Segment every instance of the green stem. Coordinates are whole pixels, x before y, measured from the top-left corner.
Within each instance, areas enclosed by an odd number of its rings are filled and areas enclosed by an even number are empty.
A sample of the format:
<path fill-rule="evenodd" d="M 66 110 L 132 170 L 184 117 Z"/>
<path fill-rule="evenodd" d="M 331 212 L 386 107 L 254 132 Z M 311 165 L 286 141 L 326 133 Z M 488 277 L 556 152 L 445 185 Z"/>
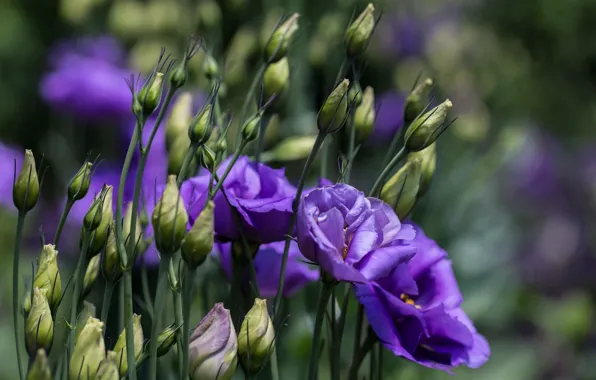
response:
<path fill-rule="evenodd" d="M 68 199 L 65 205 L 58 224 L 57 229 L 54 236 L 54 244 L 57 250 L 62 231 L 69 213 L 75 202 L 69 199 Z"/>
<path fill-rule="evenodd" d="M 355 360 L 358 352 L 357 352 L 360 346 L 364 316 L 364 310 L 363 306 L 359 304 L 357 313 L 357 317 L 355 327 L 353 355 L 353 361 Z"/>
<path fill-rule="evenodd" d="M 236 144 L 238 141 L 242 141 L 240 137 L 241 135 L 241 127 L 247 115 L 250 103 L 253 99 L 255 91 L 268 65 L 267 63 L 263 62 L 257 71 L 245 98 L 241 111 L 240 115 L 242 116 L 238 119 L 240 124 L 236 136 Z"/>
<path fill-rule="evenodd" d="M 124 292 L 124 309 L 125 323 L 127 355 L 128 371 L 128 379 L 132 380 L 136 379 L 136 361 L 134 347 L 134 338 L 133 313 L 133 307 L 132 300 L 133 296 L 132 291 L 132 274 L 131 270 L 126 270 L 123 272 Z"/>
<path fill-rule="evenodd" d="M 358 380 L 358 371 L 364 359 L 373 346 L 377 340 L 376 336 L 373 334 L 369 334 L 366 339 L 362 346 L 357 346 L 351 367 L 350 367 L 348 380 Z"/>
<path fill-rule="evenodd" d="M 400 131 L 396 132 L 394 135 L 388 150 L 384 158 L 383 162 L 382 167 L 386 167 L 397 150 L 397 148 L 403 136 L 409 125 L 410 124 L 404 124 Z"/>
<path fill-rule="evenodd" d="M 19 304 L 20 306 L 19 282 L 20 278 L 19 273 L 19 268 L 20 248 L 23 231 L 23 229 L 26 213 L 19 211 L 18 215 L 13 256 L 13 308 L 13 323 L 15 339 L 15 344 L 19 376 L 20 380 L 24 380 L 21 355 L 22 347 L 21 349 L 22 340 L 19 333 L 21 330 L 19 327 Z"/>
<path fill-rule="evenodd" d="M 182 345 L 182 369 L 181 376 L 188 376 L 189 370 L 188 355 L 190 328 L 190 313 L 193 299 L 194 281 L 196 273 L 196 268 L 191 268 L 186 265 L 183 287 L 183 297 L 182 301 L 183 311 Z"/>
<path fill-rule="evenodd" d="M 386 181 L 388 177 L 395 167 L 399 162 L 406 154 L 406 150 L 402 147 L 400 150 L 383 170 L 375 182 L 369 194 L 372 197 L 376 197 L 381 189 L 381 188 Z"/>
<path fill-rule="evenodd" d="M 320 167 L 320 177 L 324 179 L 328 178 L 328 165 L 330 149 L 331 149 L 330 145 L 332 142 L 331 140 L 327 140 L 322 146 L 322 153 Z"/>
<path fill-rule="evenodd" d="M 209 195 L 209 199 L 212 200 L 223 185 L 226 178 L 229 174 L 232 168 L 242 153 L 247 144 L 247 140 L 242 140 L 239 146 L 236 150 L 234 154 L 225 171 L 218 181 L 214 189 Z"/>
<path fill-rule="evenodd" d="M 159 332 L 158 329 L 160 325 L 162 312 L 164 304 L 164 300 L 167 290 L 167 279 L 169 264 L 171 257 L 163 255 L 159 263 L 156 294 L 154 306 L 151 333 L 151 339 L 149 345 L 149 380 L 155 380 L 157 375 L 157 337 Z"/>
<path fill-rule="evenodd" d="M 173 290 L 175 313 L 175 321 L 177 326 L 184 326 L 185 321 L 183 315 L 184 314 L 183 307 L 183 302 L 180 288 L 175 290 Z M 184 356 L 184 341 L 183 334 L 184 336 L 184 331 L 179 330 L 177 334 L 178 354 L 178 369 L 181 377 L 183 376 Z M 170 261 L 170 268 L 172 268 L 172 261 Z"/>
<path fill-rule="evenodd" d="M 337 344 L 338 337 L 337 334 L 336 311 L 336 296 L 335 287 L 333 287 L 331 296 L 330 311 L 330 320 L 329 327 L 331 334 L 331 340 L 329 346 L 330 350 L 329 355 L 331 378 L 333 380 L 339 380 L 339 362 L 335 353 L 338 349 Z"/>
<path fill-rule="evenodd" d="M 105 334 L 107 324 L 107 320 L 109 312 L 112 296 L 115 285 L 112 281 L 107 281 L 104 289 L 104 293 L 101 312 L 101 320 L 104 324 L 104 329 L 103 331 L 105 336 Z"/>
<path fill-rule="evenodd" d="M 264 115 L 260 122 L 260 129 L 258 138 L 258 142 L 255 154 L 255 162 L 259 163 L 260 161 L 262 151 L 263 153 L 265 143 L 266 131 L 271 119 L 269 115 Z"/>
<path fill-rule="evenodd" d="M 273 345 L 270 359 L 271 375 L 272 380 L 280 380 L 279 373 L 277 357 L 276 348 L 275 342 Z"/>
<path fill-rule="evenodd" d="M 375 374 L 376 374 L 375 367 L 376 363 L 377 365 L 376 356 L 376 351 L 374 345 L 373 345 L 370 350 L 369 367 L 369 378 L 370 380 L 374 380 L 376 379 Z"/>
<path fill-rule="evenodd" d="M 146 264 L 145 260 L 143 255 L 141 258 L 141 266 L 140 270 L 141 274 L 141 283 L 143 296 L 146 307 L 148 312 L 151 319 L 153 319 L 153 304 L 150 292 L 149 284 L 148 280 Z"/>
<path fill-rule="evenodd" d="M 186 178 L 186 176 L 194 155 L 198 149 L 199 148 L 199 144 L 191 144 L 187 152 L 186 153 L 182 166 L 177 178 L 177 185 L 179 188 Z"/>
<path fill-rule="evenodd" d="M 351 171 L 354 159 L 354 154 L 356 142 L 356 129 L 355 125 L 353 121 L 353 117 L 351 114 L 348 119 L 347 126 L 349 129 L 350 134 L 348 150 L 348 161 L 346 169 L 345 168 L 344 182 L 350 184 L 350 179 Z"/>
<path fill-rule="evenodd" d="M 119 306 L 118 311 L 119 309 L 118 318 L 118 330 L 116 331 L 122 331 L 124 328 L 124 281 L 120 281 L 120 283 L 118 287 L 119 291 Z"/>
<path fill-rule="evenodd" d="M 242 264 L 240 258 L 234 252 L 232 247 L 232 273 L 233 275 L 229 298 L 230 306 L 230 311 L 235 329 L 239 332 L 240 324 L 242 321 L 241 317 L 242 305 L 241 307 L 242 291 L 241 287 L 242 281 Z"/>
<path fill-rule="evenodd" d="M 322 283 L 319 298 L 319 302 L 315 322 L 311 350 L 309 369 L 309 380 L 316 380 L 318 373 L 318 363 L 320 346 L 320 342 L 326 308 L 332 292 L 333 286 L 326 283 Z"/>
<path fill-rule="evenodd" d="M 383 347 L 380 343 L 378 344 L 377 345 L 378 352 L 377 357 L 378 357 L 378 361 L 377 370 L 378 368 L 377 376 L 377 380 L 382 380 L 383 378 L 383 354 L 384 352 Z"/>
<path fill-rule="evenodd" d="M 75 328 L 77 320 L 79 302 L 83 283 L 84 275 L 87 264 L 87 253 L 90 243 L 90 233 L 87 231 L 83 231 L 83 245 L 77 264 L 75 272 L 74 286 L 72 295 L 70 319 L 70 324 L 71 328 L 69 336 L 69 343 L 70 353 L 74 352 L 75 340 Z"/>

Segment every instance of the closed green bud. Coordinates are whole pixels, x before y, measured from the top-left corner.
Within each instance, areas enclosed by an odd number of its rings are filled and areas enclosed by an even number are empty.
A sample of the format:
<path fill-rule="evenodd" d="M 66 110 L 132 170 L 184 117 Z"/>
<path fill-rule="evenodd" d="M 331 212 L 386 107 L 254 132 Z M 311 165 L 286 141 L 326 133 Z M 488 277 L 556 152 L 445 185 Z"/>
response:
<path fill-rule="evenodd" d="M 185 237 L 181 246 L 181 255 L 190 268 L 195 268 L 202 264 L 213 248 L 214 240 L 214 203 L 209 200 L 195 221 L 191 229 Z"/>
<path fill-rule="evenodd" d="M 113 222 L 110 228 L 110 231 L 103 256 L 102 270 L 105 278 L 108 281 L 114 282 L 119 278 L 121 274 L 120 261 L 120 256 L 119 256 L 115 233 L 115 226 Z"/>
<path fill-rule="evenodd" d="M 69 370 L 69 380 L 93 380 L 97 378 L 99 366 L 106 356 L 104 339 L 103 338 L 103 322 L 90 316 L 87 321 L 76 341 L 74 350 L 71 356 Z"/>
<path fill-rule="evenodd" d="M 224 138 L 219 139 L 215 147 L 216 156 L 223 155 L 227 152 L 227 140 L 224 136 Z"/>
<path fill-rule="evenodd" d="M 188 137 L 183 135 L 178 137 L 174 142 L 172 146 L 167 155 L 168 161 L 168 175 L 178 175 L 182 168 L 190 143 Z"/>
<path fill-rule="evenodd" d="M 47 355 L 44 349 L 39 349 L 31 366 L 28 371 L 27 375 L 26 380 L 52 380 L 52 375 L 48 360 Z"/>
<path fill-rule="evenodd" d="M 124 376 L 127 372 L 128 368 L 126 344 L 126 329 L 124 329 L 120 335 L 111 353 L 109 353 L 108 357 L 114 360 L 118 364 L 120 376 Z M 133 329 L 135 360 L 139 359 L 142 353 L 143 349 L 144 337 L 141 322 L 141 316 L 134 314 L 133 317 Z"/>
<path fill-rule="evenodd" d="M 215 170 L 216 158 L 216 154 L 208 145 L 204 145 L 198 149 L 196 153 L 196 157 L 199 162 L 201 166 L 212 172 Z"/>
<path fill-rule="evenodd" d="M 374 91 L 371 87 L 367 87 L 364 92 L 361 104 L 356 109 L 354 115 L 354 129 L 355 127 L 358 141 L 363 142 L 368 138 L 374 129 L 376 114 L 375 108 Z"/>
<path fill-rule="evenodd" d="M 408 124 L 414 121 L 423 111 L 428 101 L 428 95 L 432 87 L 433 83 L 432 79 L 428 78 L 422 83 L 419 83 L 412 91 L 408 96 L 405 103 L 404 112 L 404 122 Z"/>
<path fill-rule="evenodd" d="M 100 363 L 95 380 L 118 380 L 121 378 L 118 370 L 118 366 L 117 362 L 112 359 L 106 358 Z"/>
<path fill-rule="evenodd" d="M 93 232 L 100 226 L 102 219 L 103 214 L 104 200 L 110 186 L 104 184 L 102 190 L 95 198 L 84 218 L 83 223 L 83 229 L 89 232 Z M 111 202 L 110 205 L 111 208 Z"/>
<path fill-rule="evenodd" d="M 436 107 L 414 120 L 407 130 L 405 136 L 405 142 L 406 148 L 410 151 L 418 151 L 423 149 L 435 142 L 438 137 L 446 128 L 445 120 L 449 111 L 452 107 L 451 101 L 447 99 Z"/>
<path fill-rule="evenodd" d="M 213 114 L 211 103 L 207 103 L 203 108 L 195 117 L 191 123 L 188 130 L 188 135 L 191 142 L 195 144 L 202 144 L 206 143 L 209 139 L 211 135 L 212 130 Z"/>
<path fill-rule="evenodd" d="M 346 46 L 348 55 L 354 57 L 360 56 L 365 52 L 375 27 L 375 22 L 374 13 L 375 9 L 373 4 L 369 3 L 365 9 L 353 22 L 348 28 L 346 34 Z"/>
<path fill-rule="evenodd" d="M 172 255 L 179 247 L 186 233 L 186 229 L 188 222 L 188 215 L 183 201 L 180 195 L 175 175 L 170 175 L 167 180 L 167 184 L 162 195 L 154 209 L 152 217 L 152 221 L 155 241 L 158 251 L 163 255 Z"/>
<path fill-rule="evenodd" d="M 86 195 L 88 191 L 90 186 L 93 163 L 87 161 L 83 165 L 75 175 L 68 185 L 67 194 L 68 192 L 68 199 L 72 202 L 77 201 L 83 199 Z"/>
<path fill-rule="evenodd" d="M 98 227 L 93 232 L 90 237 L 90 243 L 88 249 L 88 256 L 94 256 L 104 249 L 111 229 L 110 227 L 114 217 L 113 212 L 113 187 L 108 185 L 104 187 L 102 207 L 101 220 Z"/>
<path fill-rule="evenodd" d="M 189 125 L 192 119 L 192 94 L 185 92 L 178 96 L 172 107 L 170 114 L 165 127 L 166 146 L 169 153 L 172 149 L 173 145 L 180 136 L 186 137 Z"/>
<path fill-rule="evenodd" d="M 51 311 L 45 295 L 39 288 L 35 288 L 34 290 L 31 308 L 25 323 L 25 338 L 27 351 L 30 357 L 35 357 L 39 349 L 43 349 L 48 353 L 53 343 L 54 324 Z"/>
<path fill-rule="evenodd" d="M 39 260 L 39 266 L 35 275 L 33 283 L 33 287 L 38 288 L 48 301 L 51 309 L 55 311 L 60 303 L 62 294 L 62 284 L 57 261 L 58 252 L 53 244 L 47 244 L 42 249 Z"/>
<path fill-rule="evenodd" d="M 206 78 L 211 81 L 216 79 L 220 77 L 220 71 L 219 66 L 217 62 L 213 56 L 209 54 L 207 54 L 204 59 L 203 66 L 203 71 L 205 75 Z"/>
<path fill-rule="evenodd" d="M 132 201 L 127 206 L 124 216 L 123 225 L 123 237 L 127 246 L 129 243 L 130 239 L 134 239 L 135 246 L 141 240 L 142 234 L 142 228 L 139 216 L 137 214 L 135 225 L 135 237 L 130 237 L 131 232 L 132 218 L 133 213 L 132 206 Z"/>
<path fill-rule="evenodd" d="M 13 202 L 16 208 L 21 212 L 28 212 L 35 206 L 39 197 L 40 186 L 36 168 L 35 160 L 31 150 L 26 150 L 22 166 L 14 184 L 13 191 Z"/>
<path fill-rule="evenodd" d="M 272 322 L 267 309 L 266 299 L 255 299 L 253 307 L 247 313 L 242 323 L 238 337 L 238 353 L 242 362 L 249 372 L 254 373 L 260 370 L 268 359 L 271 353 L 275 338 L 275 334 Z"/>
<path fill-rule="evenodd" d="M 275 96 L 274 100 L 272 102 L 271 107 L 278 107 L 285 97 L 289 87 L 290 81 L 290 72 L 289 63 L 287 57 L 284 57 L 277 62 L 270 64 L 264 72 L 263 81 L 263 101 L 268 102 Z"/>
<path fill-rule="evenodd" d="M 291 161 L 305 159 L 310 153 L 316 139 L 316 136 L 293 136 L 287 138 L 282 141 L 271 150 L 263 155 L 263 159 L 268 158 L 275 161 Z"/>
<path fill-rule="evenodd" d="M 174 323 L 160 333 L 157 338 L 157 356 L 160 357 L 168 353 L 169 351 L 176 342 L 176 339 L 178 328 L 177 329 Z"/>
<path fill-rule="evenodd" d="M 23 307 L 24 315 L 26 315 L 30 312 L 31 308 L 31 293 L 29 289 L 26 293 L 25 298 L 24 296 Z"/>
<path fill-rule="evenodd" d="M 422 150 L 417 152 L 413 152 L 408 154 L 408 160 L 421 160 L 421 172 L 419 189 L 418 193 L 418 197 L 421 197 L 428 189 L 432 180 L 435 171 L 436 165 L 436 142 L 426 148 Z"/>
<path fill-rule="evenodd" d="M 421 174 L 421 161 L 417 159 L 415 160 L 407 161 L 403 167 L 399 169 L 397 173 L 383 186 L 380 197 L 383 201 L 392 206 L 400 220 L 404 220 L 415 205 L 419 189 Z"/>
<path fill-rule="evenodd" d="M 341 129 L 345 122 L 348 108 L 348 99 L 347 94 L 349 87 L 349 79 L 344 79 L 332 92 L 325 101 L 320 110 L 317 117 L 317 126 L 320 132 L 326 134 L 331 134 Z"/>
<path fill-rule="evenodd" d="M 253 116 L 243 125 L 242 130 L 242 139 L 247 142 L 253 141 L 257 138 L 259 134 L 260 124 L 262 116 L 262 112 L 258 112 Z"/>
<path fill-rule="evenodd" d="M 83 301 L 83 305 L 82 310 L 77 317 L 75 333 L 75 343 L 80 334 L 83 330 L 86 325 L 89 318 L 95 318 L 97 314 L 95 305 L 92 303 L 87 301 Z"/>
<path fill-rule="evenodd" d="M 90 293 L 96 281 L 100 271 L 101 255 L 97 254 L 91 258 L 86 269 L 83 282 L 83 289 L 82 296 L 85 297 Z"/>
<path fill-rule="evenodd" d="M 362 89 L 359 82 L 353 82 L 348 92 L 348 101 L 351 107 L 356 107 L 360 105 L 362 101 L 363 95 Z"/>
<path fill-rule="evenodd" d="M 179 88 L 183 87 L 186 83 L 188 79 L 188 70 L 186 61 L 182 61 L 173 69 L 169 79 L 170 85 L 174 88 Z"/>
<path fill-rule="evenodd" d="M 146 116 L 152 114 L 158 106 L 161 100 L 163 85 L 163 78 L 164 74 L 160 72 L 156 72 L 150 80 L 143 87 L 137 95 L 137 100 L 141 107 L 142 112 Z"/>
<path fill-rule="evenodd" d="M 264 49 L 265 61 L 269 63 L 274 63 L 285 57 L 299 27 L 298 23 L 299 13 L 295 13 L 275 29 L 271 36 L 265 45 Z"/>

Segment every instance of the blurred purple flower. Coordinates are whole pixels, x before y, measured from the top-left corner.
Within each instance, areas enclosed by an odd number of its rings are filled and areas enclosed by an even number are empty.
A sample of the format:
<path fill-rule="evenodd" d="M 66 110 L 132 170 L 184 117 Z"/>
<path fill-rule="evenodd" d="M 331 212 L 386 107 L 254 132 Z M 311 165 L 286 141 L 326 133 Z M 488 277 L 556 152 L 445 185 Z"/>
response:
<path fill-rule="evenodd" d="M 422 54 L 424 50 L 425 41 L 424 24 L 412 14 L 405 14 L 398 17 L 394 17 L 386 23 L 387 27 L 380 35 L 382 46 L 388 51 L 400 57 L 414 56 L 418 56 Z"/>
<path fill-rule="evenodd" d="M 6 144 L 0 143 L 0 161 L 2 164 L 2 170 L 3 178 L 0 185 L 0 204 L 3 206 L 16 211 L 14 207 L 12 194 L 15 174 L 15 161 L 16 165 L 17 175 L 20 168 L 21 168 L 24 156 L 24 149 L 20 149 Z"/>
<path fill-rule="evenodd" d="M 394 91 L 390 91 L 380 95 L 377 101 L 377 108 L 378 110 L 375 125 L 371 139 L 377 142 L 386 142 L 391 140 L 395 134 L 400 130 L 403 125 L 403 115 L 406 96 L 400 93 Z"/>

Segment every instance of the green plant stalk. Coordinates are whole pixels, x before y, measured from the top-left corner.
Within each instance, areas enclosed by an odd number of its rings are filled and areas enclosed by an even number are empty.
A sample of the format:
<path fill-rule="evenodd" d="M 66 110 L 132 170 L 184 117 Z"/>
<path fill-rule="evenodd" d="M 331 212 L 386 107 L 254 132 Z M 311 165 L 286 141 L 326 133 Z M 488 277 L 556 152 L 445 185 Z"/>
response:
<path fill-rule="evenodd" d="M 409 124 L 404 124 L 402 128 L 396 133 L 395 133 L 391 142 L 388 150 L 384 158 L 383 162 L 382 167 L 386 167 L 397 150 L 399 144 L 408 128 L 410 124 L 408 123 Z"/>
<path fill-rule="evenodd" d="M 160 325 L 162 312 L 168 285 L 167 282 L 167 278 L 171 257 L 163 255 L 160 260 L 158 270 L 158 276 L 152 323 L 151 330 L 151 339 L 149 343 L 149 380 L 156 380 L 157 370 L 157 337 L 159 332 L 158 330 Z"/>
<path fill-rule="evenodd" d="M 251 100 L 253 100 L 254 94 L 258 85 L 261 80 L 268 65 L 266 62 L 263 62 L 257 71 L 245 98 L 240 114 L 241 116 L 239 120 L 239 127 L 236 136 L 236 143 L 237 145 L 239 140 L 242 144 L 241 133 L 241 128 L 246 118 Z"/>
<path fill-rule="evenodd" d="M 354 158 L 354 154 L 356 142 L 356 130 L 355 125 L 353 121 L 353 113 L 348 117 L 347 126 L 349 129 L 350 136 L 349 140 L 348 153 L 348 161 L 346 169 L 345 168 L 344 182 L 349 184 L 351 176 L 351 171 L 353 164 Z"/>
<path fill-rule="evenodd" d="M 328 178 L 328 165 L 330 149 L 331 149 L 330 145 L 332 142 L 331 140 L 327 140 L 322 146 L 322 151 L 320 167 L 320 177 L 324 179 Z"/>
<path fill-rule="evenodd" d="M 124 319 L 126 334 L 127 359 L 128 367 L 128 379 L 136 379 L 136 366 L 129 363 L 136 363 L 134 352 L 134 340 L 133 311 L 133 307 L 132 300 L 133 296 L 132 291 L 132 271 L 130 270 L 123 271 L 124 303 Z"/>
<path fill-rule="evenodd" d="M 256 148 L 255 157 L 255 162 L 259 163 L 261 158 L 261 153 L 263 152 L 265 143 L 266 131 L 271 119 L 269 115 L 264 115 L 260 122 L 259 129 L 258 143 Z"/>
<path fill-rule="evenodd" d="M 75 281 L 72 296 L 70 318 L 70 325 L 71 329 L 69 335 L 69 352 L 72 354 L 75 344 L 75 328 L 77 320 L 79 302 L 83 283 L 84 275 L 87 264 L 87 253 L 90 243 L 90 233 L 86 230 L 83 234 L 83 245 L 77 264 L 75 271 Z"/>
<path fill-rule="evenodd" d="M 339 365 L 338 356 L 334 354 L 338 347 L 336 343 L 338 338 L 337 333 L 336 310 L 335 304 L 336 302 L 336 296 L 335 287 L 333 287 L 330 300 L 330 313 L 329 326 L 331 338 L 329 346 L 330 351 L 329 354 L 330 367 L 331 377 L 332 380 L 339 380 Z"/>
<path fill-rule="evenodd" d="M 183 326 L 185 321 L 183 315 L 183 302 L 182 298 L 181 289 L 179 288 L 177 289 L 172 289 L 172 294 L 174 299 L 175 315 L 175 321 L 177 326 Z M 184 347 L 184 339 L 183 337 L 184 333 L 179 330 L 177 334 L 178 353 L 178 370 L 181 376 L 183 376 L 183 365 L 184 360 L 183 357 Z M 169 266 L 170 276 L 175 275 L 175 271 L 173 265 L 173 260 L 171 260 Z"/>
<path fill-rule="evenodd" d="M 58 246 L 59 242 L 62 232 L 64 226 L 67 218 L 75 202 L 69 199 L 68 198 L 65 205 L 63 210 L 53 239 L 56 249 L 58 249 Z"/>
<path fill-rule="evenodd" d="M 118 323 L 118 330 L 116 331 L 123 331 L 125 323 L 124 322 L 124 282 L 123 280 L 119 282 L 118 291 L 118 299 L 119 304 Z"/>
<path fill-rule="evenodd" d="M 399 162 L 404 158 L 407 152 L 404 146 L 400 150 L 383 170 L 375 182 L 369 194 L 370 197 L 376 197 L 380 191 L 382 186 L 386 182 L 387 178 L 395 168 Z"/>
<path fill-rule="evenodd" d="M 190 327 L 190 314 L 193 298 L 192 298 L 194 287 L 194 280 L 197 268 L 192 268 L 187 265 L 185 268 L 185 273 L 183 285 L 183 296 L 182 300 L 183 314 L 182 343 L 182 367 L 181 376 L 187 376 L 189 372 L 189 356 L 188 358 Z"/>
<path fill-rule="evenodd" d="M 101 313 L 101 320 L 104 324 L 104 335 L 107 328 L 107 320 L 109 312 L 112 296 L 115 285 L 115 283 L 111 281 L 107 281 L 104 290 Z"/>
<path fill-rule="evenodd" d="M 194 155 L 200 146 L 200 144 L 191 143 L 187 151 L 180 171 L 177 177 L 177 185 L 180 189 L 180 187 L 186 178 L 186 176 Z"/>
<path fill-rule="evenodd" d="M 353 349 L 352 362 L 354 363 L 356 360 L 358 355 L 358 351 L 360 348 L 360 344 L 361 340 L 363 323 L 364 317 L 364 310 L 363 306 L 359 303 L 358 308 L 356 322 L 355 327 L 354 340 Z"/>
<path fill-rule="evenodd" d="M 271 354 L 270 361 L 271 376 L 272 380 L 279 380 L 279 373 L 277 357 L 275 341 L 272 345 L 272 350 Z"/>
<path fill-rule="evenodd" d="M 21 355 L 22 348 L 21 347 L 22 341 L 19 332 L 21 330 L 19 327 L 19 306 L 20 302 L 19 285 L 19 268 L 20 248 L 23 231 L 23 229 L 26 213 L 19 211 L 18 215 L 13 256 L 13 290 L 12 294 L 13 302 L 13 320 L 15 340 L 15 344 L 19 376 L 20 380 L 24 380 Z"/>
<path fill-rule="evenodd" d="M 318 363 L 320 347 L 320 341 L 322 333 L 323 324 L 327 306 L 332 292 L 333 286 L 327 283 L 321 283 L 321 290 L 319 296 L 319 302 L 315 322 L 312 343 L 309 370 L 309 380 L 316 380 L 318 372 Z"/>
<path fill-rule="evenodd" d="M 140 270 L 141 274 L 141 283 L 144 301 L 147 309 L 152 320 L 153 316 L 153 304 L 150 292 L 149 284 L 148 280 L 146 264 L 143 255 L 141 258 L 141 266 Z"/>
<path fill-rule="evenodd" d="M 355 348 L 355 354 L 349 371 L 349 375 L 348 380 L 358 380 L 358 371 L 364 359 L 368 353 L 373 347 L 378 338 L 373 334 L 369 334 L 366 339 L 360 347 L 360 345 Z"/>
<path fill-rule="evenodd" d="M 222 186 L 225 180 L 229 174 L 232 168 L 242 153 L 248 142 L 246 140 L 242 140 L 242 141 L 236 150 L 223 175 L 217 180 L 217 184 L 213 190 L 209 195 L 209 200 L 213 200 L 215 196 Z"/>

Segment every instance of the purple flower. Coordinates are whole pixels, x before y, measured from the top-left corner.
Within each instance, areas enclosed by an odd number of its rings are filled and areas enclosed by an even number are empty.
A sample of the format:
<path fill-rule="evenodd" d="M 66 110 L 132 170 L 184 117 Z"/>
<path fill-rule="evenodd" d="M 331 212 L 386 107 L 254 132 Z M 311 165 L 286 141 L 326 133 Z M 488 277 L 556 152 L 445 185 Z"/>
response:
<path fill-rule="evenodd" d="M 262 245 L 254 260 L 254 264 L 260 293 L 261 297 L 268 298 L 276 297 L 282 259 L 285 243 L 284 241 Z M 319 270 L 306 263 L 306 260 L 300 252 L 296 243 L 291 241 L 286 271 L 284 291 L 284 297 L 290 297 L 296 293 L 309 283 L 319 279 Z M 220 244 L 218 248 L 221 266 L 226 276 L 231 282 L 232 276 L 232 260 L 231 243 L 226 244 Z"/>
<path fill-rule="evenodd" d="M 366 198 L 363 193 L 345 183 L 313 190 L 304 197 L 298 212 L 297 234 L 300 250 L 306 258 L 320 265 L 321 269 L 338 281 L 365 282 L 369 279 L 381 277 L 388 274 L 392 269 L 402 266 L 415 254 L 415 248 L 406 242 L 415 238 L 415 233 L 412 226 L 401 224 L 391 207 L 378 199 Z"/>
<path fill-rule="evenodd" d="M 240 232 L 236 223 L 234 212 L 239 214 L 243 232 L 250 241 L 258 243 L 267 243 L 283 240 L 288 230 L 292 213 L 292 203 L 296 189 L 288 182 L 283 169 L 273 169 L 261 163 L 257 164 L 249 161 L 248 157 L 240 157 L 225 180 L 223 186 L 214 199 L 215 207 L 215 227 L 216 237 L 222 242 L 240 239 Z M 190 205 L 189 215 L 192 222 L 197 217 L 205 203 L 210 175 L 206 173 L 187 180 L 182 188 L 182 195 Z M 222 176 L 231 158 L 227 158 L 220 166 L 217 171 L 218 175 Z M 226 200 L 222 191 L 226 191 L 230 204 Z"/>
<path fill-rule="evenodd" d="M 447 370 L 459 365 L 475 368 L 479 367 L 487 361 L 490 354 L 490 349 L 485 338 L 476 331 L 472 323 L 461 308 L 462 298 L 447 253 L 432 240 L 425 236 L 421 228 L 416 227 L 416 237 L 412 243 L 417 248 L 417 254 L 409 262 L 406 268 L 399 266 L 387 275 L 373 279 L 370 283 L 355 285 L 356 296 L 364 307 L 370 324 L 382 343 L 396 355 L 406 358 L 428 367 Z"/>
<path fill-rule="evenodd" d="M 15 174 L 15 160 L 16 162 L 17 175 L 21 167 L 24 155 L 24 150 L 15 147 L 0 143 L 0 161 L 2 164 L 2 171 L 3 178 L 0 185 L 0 204 L 11 209 L 17 211 L 14 207 L 12 194 Z"/>

